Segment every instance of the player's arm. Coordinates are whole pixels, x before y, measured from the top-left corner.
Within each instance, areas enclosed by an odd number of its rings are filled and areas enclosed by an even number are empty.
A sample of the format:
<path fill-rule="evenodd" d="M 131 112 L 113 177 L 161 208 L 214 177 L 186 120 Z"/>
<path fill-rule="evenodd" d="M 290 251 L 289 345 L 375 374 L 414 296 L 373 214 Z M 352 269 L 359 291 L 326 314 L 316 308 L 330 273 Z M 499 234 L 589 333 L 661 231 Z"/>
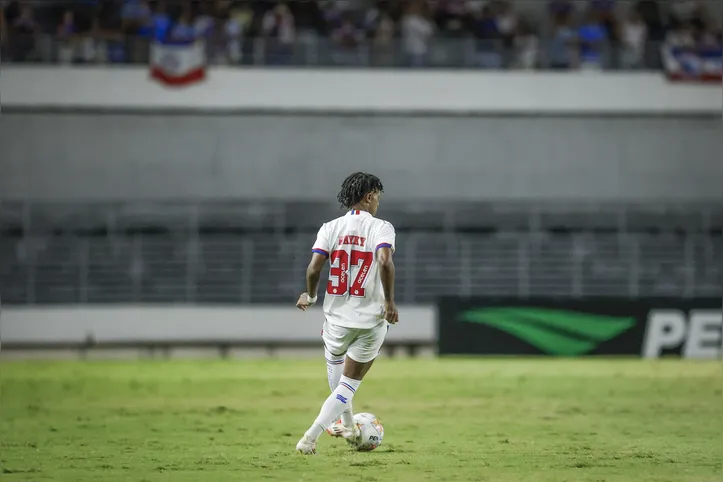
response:
<path fill-rule="evenodd" d="M 381 230 L 379 237 L 380 242 L 376 246 L 375 258 L 378 265 L 379 273 L 385 299 L 384 314 L 386 321 L 393 324 L 397 323 L 399 319 L 394 297 L 395 293 L 395 266 L 393 260 L 393 255 L 395 243 L 395 232 L 391 224 L 386 223 Z"/>
<path fill-rule="evenodd" d="M 312 257 L 306 271 L 306 291 L 301 294 L 296 304 L 297 308 L 303 311 L 316 302 L 318 293 L 318 287 L 322 269 L 329 255 L 329 244 L 326 229 L 326 225 L 322 225 L 317 236 L 317 239 L 312 250 Z"/>
<path fill-rule="evenodd" d="M 319 282 L 322 270 L 326 261 L 327 257 L 321 254 L 314 252 L 306 271 L 306 282 L 307 292 L 310 298 L 316 298 L 318 289 Z"/>
<path fill-rule="evenodd" d="M 302 293 L 297 302 L 296 307 L 303 311 L 316 302 L 319 282 L 322 270 L 326 261 L 327 256 L 314 251 L 310 262 L 306 271 L 306 291 Z"/>

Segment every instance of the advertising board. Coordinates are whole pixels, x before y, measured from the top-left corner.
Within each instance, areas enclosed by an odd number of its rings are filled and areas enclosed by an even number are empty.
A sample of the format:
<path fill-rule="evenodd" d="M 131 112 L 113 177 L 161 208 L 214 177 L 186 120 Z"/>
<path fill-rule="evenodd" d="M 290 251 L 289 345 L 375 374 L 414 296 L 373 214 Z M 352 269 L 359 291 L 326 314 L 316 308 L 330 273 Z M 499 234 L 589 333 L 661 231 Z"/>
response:
<path fill-rule="evenodd" d="M 584 300 L 534 299 L 442 298 L 438 307 L 439 354 L 532 355 L 564 356 L 599 355 L 622 355 L 655 358 L 667 355 L 676 355 L 688 358 L 708 359 L 721 357 L 723 322 L 720 299 L 671 300 L 667 299 L 636 300 L 618 299 L 588 299 Z"/>

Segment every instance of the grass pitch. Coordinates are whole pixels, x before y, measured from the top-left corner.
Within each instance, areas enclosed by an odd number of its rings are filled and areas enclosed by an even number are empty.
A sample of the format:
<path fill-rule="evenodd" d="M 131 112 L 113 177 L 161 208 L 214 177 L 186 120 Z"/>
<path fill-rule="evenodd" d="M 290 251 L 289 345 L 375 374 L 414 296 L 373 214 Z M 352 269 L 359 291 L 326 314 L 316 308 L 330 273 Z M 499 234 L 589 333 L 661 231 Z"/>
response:
<path fill-rule="evenodd" d="M 537 482 L 626 481 L 720 482 L 723 478 L 722 372 L 720 362 L 522 359 L 379 360 L 354 399 L 355 411 L 369 411 L 379 416 L 386 428 L 384 444 L 371 454 L 350 452 L 343 441 L 323 435 L 316 458 L 294 454 L 295 443 L 316 415 L 328 391 L 323 359 L 316 361 L 32 362 L 0 363 L 0 479 L 11 481 L 322 481 L 533 481 Z"/>

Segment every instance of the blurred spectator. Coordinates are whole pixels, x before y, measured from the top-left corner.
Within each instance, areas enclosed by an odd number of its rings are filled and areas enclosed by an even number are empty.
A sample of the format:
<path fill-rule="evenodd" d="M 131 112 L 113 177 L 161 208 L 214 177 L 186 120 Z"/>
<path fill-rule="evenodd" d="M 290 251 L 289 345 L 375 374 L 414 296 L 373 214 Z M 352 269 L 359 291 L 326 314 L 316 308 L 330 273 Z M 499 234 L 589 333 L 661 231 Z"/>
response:
<path fill-rule="evenodd" d="M 626 69 L 636 69 L 641 68 L 644 64 L 644 58 L 648 32 L 647 25 L 643 22 L 642 18 L 636 9 L 632 8 L 624 19 L 620 25 L 621 53 L 621 66 Z"/>
<path fill-rule="evenodd" d="M 660 54 L 660 49 L 666 35 L 666 30 L 660 6 L 658 0 L 639 0 L 635 6 L 636 11 L 640 16 L 646 26 L 648 43 L 646 43 L 644 57 L 644 65 L 647 67 L 660 68 L 662 65 Z"/>
<path fill-rule="evenodd" d="M 669 27 L 672 29 L 677 29 L 690 24 L 696 31 L 701 31 L 705 28 L 706 20 L 706 14 L 703 6 L 700 0 L 671 0 L 669 7 Z"/>
<path fill-rule="evenodd" d="M 475 57 L 475 62 L 477 66 L 484 68 L 499 69 L 502 65 L 502 35 L 500 32 L 497 19 L 490 4 L 485 4 L 482 8 L 475 12 L 472 28 L 473 34 L 476 40 Z"/>
<path fill-rule="evenodd" d="M 90 62 L 96 60 L 97 54 L 96 41 L 93 37 L 93 18 L 96 12 L 96 6 L 82 3 L 71 8 L 64 9 L 54 27 L 55 41 L 46 44 L 51 51 L 54 45 L 57 59 L 60 63 Z"/>
<path fill-rule="evenodd" d="M 433 33 L 433 27 L 430 21 L 425 18 L 421 2 L 417 0 L 412 0 L 402 20 L 402 34 L 404 50 L 407 60 L 407 64 L 412 67 L 420 67 L 425 65 L 429 48 L 429 41 Z"/>
<path fill-rule="evenodd" d="M 557 16 L 554 21 L 553 28 L 548 50 L 548 64 L 551 69 L 556 70 L 566 70 L 577 66 L 578 60 L 578 53 L 577 49 L 578 43 L 577 34 L 570 24 L 570 16 Z"/>
<path fill-rule="evenodd" d="M 224 30 L 227 40 L 227 58 L 229 63 L 236 64 L 241 62 L 243 54 L 243 41 L 247 31 L 250 27 L 252 19 L 252 11 L 246 4 L 238 5 L 238 4 L 231 7 L 224 25 Z"/>
<path fill-rule="evenodd" d="M 121 12 L 122 26 L 123 33 L 126 35 L 141 36 L 149 36 L 152 29 L 152 11 L 147 0 L 124 0 Z"/>
<path fill-rule="evenodd" d="M 288 64 L 291 60 L 296 35 L 294 19 L 288 7 L 285 3 L 280 3 L 264 15 L 262 27 L 263 33 L 265 40 L 266 56 L 268 63 L 276 65 L 283 65 Z"/>
<path fill-rule="evenodd" d="M 666 36 L 666 44 L 675 47 L 683 49 L 694 49 L 696 44 L 695 35 L 695 29 L 692 23 L 679 24 L 676 29 L 671 29 Z"/>
<path fill-rule="evenodd" d="M 110 62 L 114 63 L 126 61 L 125 45 L 122 30 L 123 25 L 121 15 L 120 0 L 102 0 L 98 8 L 97 14 L 94 21 L 93 32 L 96 39 L 96 60 L 103 62 Z"/>
<path fill-rule="evenodd" d="M 574 7 L 571 0 L 550 0 L 548 6 L 549 13 L 551 21 L 554 25 L 561 21 L 565 22 L 569 22 L 574 12 Z"/>
<path fill-rule="evenodd" d="M 595 12 L 606 34 L 605 50 L 607 54 L 608 66 L 614 68 L 618 68 L 620 64 L 620 40 L 619 35 L 620 31 L 619 24 L 616 12 L 617 4 L 617 0 L 590 0 L 590 10 Z"/>
<path fill-rule="evenodd" d="M 0 0 L 0 62 L 4 56 L 4 49 L 6 42 L 7 32 L 7 28 L 5 19 L 4 6 L 3 0 Z"/>
<path fill-rule="evenodd" d="M 10 0 L 0 0 L 0 55 L 2 55 L 1 60 L 8 60 L 8 55 L 6 51 L 7 45 L 8 44 L 9 26 L 8 21 L 6 17 L 6 10 L 8 10 L 10 5 Z"/>
<path fill-rule="evenodd" d="M 192 10 L 190 4 L 185 4 L 177 21 L 169 27 L 168 38 L 171 42 L 189 42 L 194 41 L 197 37 L 197 29 L 193 17 Z"/>
<path fill-rule="evenodd" d="M 605 53 L 608 37 L 607 32 L 601 21 L 600 13 L 591 8 L 587 13 L 586 17 L 578 29 L 580 68 L 596 70 L 601 69 L 603 65 L 603 57 Z"/>
<path fill-rule="evenodd" d="M 372 46 L 372 52 L 374 65 L 383 66 L 390 66 L 394 64 L 395 52 L 394 38 L 395 26 L 391 16 L 387 13 L 383 12 L 373 33 Z"/>
<path fill-rule="evenodd" d="M 58 61 L 61 63 L 68 64 L 73 62 L 76 56 L 76 52 L 78 47 L 78 40 L 77 31 L 75 25 L 75 21 L 74 12 L 71 10 L 66 10 L 64 13 L 60 23 L 57 28 L 57 35 Z"/>
<path fill-rule="evenodd" d="M 378 8 L 369 11 L 365 20 L 365 26 L 367 34 L 371 41 L 371 63 L 376 66 L 390 66 L 394 64 L 395 52 L 394 46 L 395 24 L 391 15 L 385 7 L 378 4 Z"/>
<path fill-rule="evenodd" d="M 528 21 L 520 21 L 518 27 L 518 33 L 515 40 L 516 59 L 512 67 L 525 70 L 535 69 L 538 63 L 539 49 L 539 39 L 535 31 L 533 30 Z"/>
<path fill-rule="evenodd" d="M 325 33 L 332 31 L 340 27 L 345 10 L 341 6 L 340 2 L 336 0 L 327 0 L 323 8 L 323 16 L 325 24 Z"/>
<path fill-rule="evenodd" d="M 505 59 L 509 57 L 515 44 L 515 37 L 518 32 L 518 16 L 514 9 L 510 0 L 496 0 L 493 4 L 496 20 L 497 27 L 502 40 L 502 45 L 504 49 L 504 53 Z M 510 64 L 507 60 L 504 64 Z"/>
<path fill-rule="evenodd" d="M 20 15 L 21 9 L 21 2 L 18 0 L 0 0 L 0 7 L 2 7 L 3 15 L 3 24 L 8 30 L 11 29 L 14 22 Z"/>
<path fill-rule="evenodd" d="M 665 49 L 666 57 L 670 55 L 687 75 L 696 75 L 700 69 L 699 60 L 695 38 L 695 30 L 692 24 L 681 24 L 675 29 L 669 31 L 666 37 L 665 44 Z"/>
<path fill-rule="evenodd" d="M 332 33 L 332 39 L 334 43 L 333 55 L 335 64 L 340 65 L 359 65 L 361 62 L 361 52 L 360 48 L 364 39 L 364 32 L 354 24 L 352 16 L 349 12 L 345 12 L 342 18 L 341 23 Z"/>
<path fill-rule="evenodd" d="M 327 32 L 324 16 L 321 6 L 317 0 L 306 0 L 301 2 L 295 1 L 290 4 L 291 13 L 295 20 L 296 28 L 300 35 L 303 32 L 312 34 L 316 36 L 326 34 Z"/>
<path fill-rule="evenodd" d="M 25 62 L 34 61 L 37 53 L 36 49 L 40 33 L 40 27 L 35 18 L 32 6 L 26 3 L 14 2 L 10 2 L 5 11 L 5 16 L 8 27 L 8 52 L 10 60 L 17 62 Z"/>
<path fill-rule="evenodd" d="M 198 11 L 194 18 L 193 24 L 196 38 L 203 38 L 207 39 L 212 35 L 215 24 L 215 21 L 213 13 L 213 5 L 208 1 L 202 1 L 198 7 Z"/>
<path fill-rule="evenodd" d="M 645 23 L 649 39 L 654 42 L 662 42 L 665 37 L 665 27 L 660 7 L 658 0 L 639 0 L 635 6 L 635 10 L 640 16 L 643 22 Z"/>
<path fill-rule="evenodd" d="M 430 14 L 429 19 L 433 21 L 437 34 L 430 46 L 429 61 L 437 65 L 471 65 L 474 60 L 473 56 L 474 52 L 470 50 L 470 40 L 472 13 L 482 7 L 478 0 L 430 0 L 426 3 L 430 8 Z"/>
<path fill-rule="evenodd" d="M 465 0 L 437 0 L 435 5 L 435 21 L 437 28 L 442 36 L 449 38 L 461 38 L 466 36 L 470 9 Z M 482 5 L 475 5 L 473 10 L 478 10 Z"/>
<path fill-rule="evenodd" d="M 711 76 L 715 77 L 720 75 L 721 56 L 722 54 L 719 33 L 721 29 L 718 25 L 714 25 L 704 8 L 702 2 L 691 0 L 676 0 L 670 6 L 670 29 L 666 37 L 665 53 L 667 62 L 672 58 L 682 71 L 683 75 L 704 78 Z"/>
<path fill-rule="evenodd" d="M 703 57 L 721 57 L 721 49 L 723 40 L 722 36 L 721 29 L 711 21 L 706 26 L 706 27 L 700 35 L 699 48 Z"/>
<path fill-rule="evenodd" d="M 204 40 L 207 57 L 207 61 L 212 64 L 226 63 L 228 56 L 228 39 L 225 29 L 226 20 L 228 19 L 230 4 L 221 0 L 204 0 L 199 4 L 194 16 L 194 26 L 196 39 Z"/>
<path fill-rule="evenodd" d="M 172 22 L 169 14 L 168 13 L 165 1 L 159 1 L 152 14 L 151 21 L 153 33 L 153 38 L 156 40 L 164 40 L 168 34 Z"/>
<path fill-rule="evenodd" d="M 552 23 L 523 23 L 515 7 L 524 4 L 518 0 L 295 0 L 288 5 L 278 0 L 55 0 L 0 0 L 0 37 L 6 58 L 19 61 L 104 62 L 147 61 L 149 41 L 172 36 L 179 39 L 205 38 L 209 62 L 238 63 L 247 60 L 283 65 L 294 61 L 318 66 L 318 55 L 335 64 L 397 65 L 401 59 L 408 65 L 462 66 L 475 65 L 487 68 L 533 68 L 538 64 L 540 44 L 545 45 L 546 64 L 558 69 L 621 66 L 625 69 L 659 67 L 661 47 L 667 36 L 675 44 L 692 35 L 698 50 L 714 52 L 721 26 L 712 24 L 703 0 L 551 0 L 534 2 L 539 14 L 547 11 Z M 584 21 L 575 24 L 575 7 L 587 6 Z M 621 18 L 616 17 L 622 7 L 628 7 Z"/>
<path fill-rule="evenodd" d="M 145 62 L 148 60 L 149 48 L 149 41 L 153 33 L 152 11 L 149 4 L 148 0 L 125 0 L 121 12 L 122 28 L 130 58 L 135 62 Z"/>

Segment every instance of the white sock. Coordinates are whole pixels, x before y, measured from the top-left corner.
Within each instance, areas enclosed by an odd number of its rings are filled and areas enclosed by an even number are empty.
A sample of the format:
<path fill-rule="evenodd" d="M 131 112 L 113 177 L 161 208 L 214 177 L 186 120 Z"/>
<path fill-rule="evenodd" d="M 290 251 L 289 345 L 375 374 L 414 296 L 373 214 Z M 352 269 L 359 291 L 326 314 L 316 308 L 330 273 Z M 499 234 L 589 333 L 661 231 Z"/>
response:
<path fill-rule="evenodd" d="M 319 414 L 314 422 L 304 435 L 308 440 L 316 442 L 319 437 L 350 405 L 355 393 L 361 384 L 361 380 L 354 380 L 341 375 L 338 385 L 324 403 Z"/>
<path fill-rule="evenodd" d="M 327 374 L 329 386 L 332 392 L 337 386 L 339 382 L 343 372 L 344 360 L 344 356 L 336 356 L 332 355 L 329 351 L 325 349 L 325 357 L 327 365 Z"/>
<path fill-rule="evenodd" d="M 344 355 L 340 356 L 335 356 L 325 349 L 325 355 L 327 366 L 327 373 L 330 390 L 333 392 L 338 385 L 343 372 L 344 360 Z M 353 409 L 350 400 L 348 403 L 348 407 L 341 415 L 342 424 L 346 427 L 352 427 L 354 422 L 353 415 Z"/>

